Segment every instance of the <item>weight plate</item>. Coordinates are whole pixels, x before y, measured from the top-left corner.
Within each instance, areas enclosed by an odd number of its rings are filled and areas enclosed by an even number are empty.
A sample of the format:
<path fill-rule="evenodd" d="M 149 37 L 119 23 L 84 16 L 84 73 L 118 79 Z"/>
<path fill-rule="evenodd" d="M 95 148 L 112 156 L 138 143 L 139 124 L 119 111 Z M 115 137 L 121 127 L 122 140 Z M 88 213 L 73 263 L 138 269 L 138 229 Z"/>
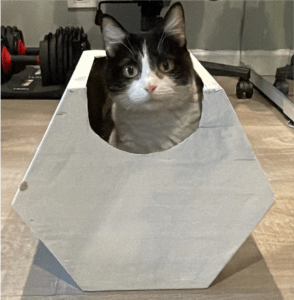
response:
<path fill-rule="evenodd" d="M 60 28 L 58 28 L 57 30 L 56 28 L 55 37 L 56 35 L 56 40 L 57 40 L 60 34 Z"/>
<path fill-rule="evenodd" d="M 88 40 L 87 35 L 86 33 L 82 33 L 81 36 L 81 43 L 84 43 L 85 46 L 86 44 L 85 49 L 83 46 L 83 51 L 85 50 L 89 50 L 91 49 L 90 44 Z"/>
<path fill-rule="evenodd" d="M 57 67 L 58 73 L 59 83 L 63 83 L 64 81 L 65 76 L 64 67 L 64 37 L 61 33 L 57 39 Z"/>
<path fill-rule="evenodd" d="M 6 38 L 6 30 L 5 26 L 1 26 L 1 37 L 2 39 Z"/>
<path fill-rule="evenodd" d="M 12 31 L 12 27 L 11 26 L 7 26 L 6 29 L 6 36 L 7 34 L 7 33 L 11 33 Z"/>
<path fill-rule="evenodd" d="M 73 33 L 74 33 L 72 30 L 70 36 L 69 34 L 68 49 L 68 69 L 70 73 L 72 73 L 74 68 L 73 61 Z"/>
<path fill-rule="evenodd" d="M 64 33 L 64 28 L 63 27 L 59 27 L 56 31 L 56 38 L 59 38 L 60 35 Z"/>
<path fill-rule="evenodd" d="M 81 38 L 82 42 L 86 42 L 87 38 L 87 34 L 83 33 L 82 32 Z"/>
<path fill-rule="evenodd" d="M 91 50 L 91 46 L 88 40 L 87 35 L 86 33 L 85 36 L 85 40 L 86 46 L 86 50 Z"/>
<path fill-rule="evenodd" d="M 49 45 L 50 52 L 49 50 L 50 58 L 50 65 L 51 81 L 53 85 L 57 85 L 59 81 L 58 74 L 57 65 L 56 48 L 56 36 L 54 35 L 52 35 L 52 37 L 50 41 L 50 47 Z"/>
<path fill-rule="evenodd" d="M 82 35 L 80 31 L 78 31 L 77 35 L 76 44 L 77 42 L 76 47 L 74 54 L 75 54 L 74 58 L 75 66 L 76 66 L 81 56 L 83 51 L 82 44 L 82 37 L 81 37 Z"/>
<path fill-rule="evenodd" d="M 5 46 L 8 50 L 9 48 L 8 42 L 6 37 L 2 38 L 1 39 L 1 46 Z"/>
<path fill-rule="evenodd" d="M 77 41 L 80 42 L 80 29 L 77 27 L 74 32 L 73 41 Z"/>
<path fill-rule="evenodd" d="M 13 44 L 13 37 L 12 28 L 9 26 L 7 26 L 6 29 L 6 36 L 8 44 L 9 49 L 7 50 L 11 51 Z"/>
<path fill-rule="evenodd" d="M 86 50 L 86 44 L 87 43 L 83 42 L 81 44 L 81 50 L 82 52 Z"/>
<path fill-rule="evenodd" d="M 0 69 L 0 86 L 3 82 L 4 84 L 4 74 L 2 70 L 2 62 L 1 60 Z M 2 47 L 0 43 L 0 56 L 1 58 Z"/>
<path fill-rule="evenodd" d="M 10 53 L 13 55 L 18 55 L 18 42 L 20 39 L 20 33 L 16 31 L 15 30 L 12 34 L 13 37 L 12 41 L 12 45 L 10 51 L 11 49 Z"/>
<path fill-rule="evenodd" d="M 40 64 L 42 80 L 42 84 L 45 86 L 47 86 L 51 84 L 50 64 L 49 47 L 49 38 L 47 34 L 42 42 L 41 40 L 39 44 L 40 52 L 39 51 L 40 59 Z"/>
<path fill-rule="evenodd" d="M 84 41 L 84 35 L 86 34 L 82 33 L 80 35 L 80 42 L 83 43 Z"/>
<path fill-rule="evenodd" d="M 1 59 L 0 70 L 0 85 L 8 81 L 11 77 L 11 73 L 7 72 L 9 73 L 4 73 L 2 66 L 2 61 Z M 0 57 L 2 57 L 2 50 L 3 46 L 1 44 L 0 46 Z"/>
<path fill-rule="evenodd" d="M 81 36 L 79 28 L 76 28 L 74 33 L 72 46 L 73 50 L 73 64 L 76 65 L 76 58 L 80 56 L 81 52 L 81 40 L 80 42 Z"/>
<path fill-rule="evenodd" d="M 20 32 L 20 38 L 24 44 L 24 39 L 22 31 L 20 29 L 19 34 Z"/>
<path fill-rule="evenodd" d="M 63 53 L 63 63 L 64 71 L 65 77 L 68 71 L 68 36 L 69 38 L 68 33 L 64 33 L 63 36 L 64 39 L 63 44 L 64 48 Z"/>
<path fill-rule="evenodd" d="M 75 39 L 79 41 L 81 44 L 81 36 L 82 34 L 79 28 L 77 28 L 75 35 Z"/>
<path fill-rule="evenodd" d="M 3 76 L 7 76 L 7 78 L 12 75 L 11 60 L 11 56 L 7 47 L 2 44 L 1 47 L 1 75 Z"/>
<path fill-rule="evenodd" d="M 75 31 L 75 27 L 71 26 L 73 27 L 70 27 L 70 32 L 72 35 Z"/>
<path fill-rule="evenodd" d="M 49 34 L 45 35 L 43 40 L 46 41 L 44 40 L 48 41 L 49 39 Z M 49 48 L 49 45 L 48 46 Z M 40 59 L 41 59 L 41 58 L 40 57 Z"/>

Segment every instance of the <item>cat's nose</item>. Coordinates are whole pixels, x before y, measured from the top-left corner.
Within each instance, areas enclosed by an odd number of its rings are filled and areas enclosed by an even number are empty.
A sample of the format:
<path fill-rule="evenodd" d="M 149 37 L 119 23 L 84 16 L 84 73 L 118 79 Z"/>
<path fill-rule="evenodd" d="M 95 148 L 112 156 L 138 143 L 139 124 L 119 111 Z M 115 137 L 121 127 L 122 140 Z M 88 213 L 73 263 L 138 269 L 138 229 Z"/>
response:
<path fill-rule="evenodd" d="M 147 90 L 148 90 L 149 93 L 153 93 L 157 87 L 158 86 L 149 86 Z"/>

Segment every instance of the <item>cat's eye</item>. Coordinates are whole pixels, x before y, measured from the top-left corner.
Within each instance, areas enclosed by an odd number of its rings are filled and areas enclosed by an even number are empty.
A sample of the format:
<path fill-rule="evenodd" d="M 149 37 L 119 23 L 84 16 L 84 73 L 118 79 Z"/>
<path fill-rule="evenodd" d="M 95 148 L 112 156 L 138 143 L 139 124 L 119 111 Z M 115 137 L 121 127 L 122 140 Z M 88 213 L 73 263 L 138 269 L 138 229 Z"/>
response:
<path fill-rule="evenodd" d="M 167 60 L 165 61 L 161 63 L 160 62 L 159 68 L 161 71 L 167 73 L 165 72 L 169 72 L 173 70 L 174 68 L 174 62 L 171 60 Z"/>
<path fill-rule="evenodd" d="M 138 73 L 138 69 L 134 66 L 133 65 L 129 65 L 125 67 L 124 66 L 123 72 L 124 76 L 131 78 L 135 77 Z"/>

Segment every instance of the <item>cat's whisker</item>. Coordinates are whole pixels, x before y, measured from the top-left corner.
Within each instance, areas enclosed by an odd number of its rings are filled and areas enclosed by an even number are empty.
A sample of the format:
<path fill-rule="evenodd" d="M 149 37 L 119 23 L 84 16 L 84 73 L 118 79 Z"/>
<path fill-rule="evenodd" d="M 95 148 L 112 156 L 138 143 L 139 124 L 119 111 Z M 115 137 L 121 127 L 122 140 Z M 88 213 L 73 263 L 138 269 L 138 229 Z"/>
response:
<path fill-rule="evenodd" d="M 135 57 L 135 53 L 122 42 L 121 43 L 132 53 Z"/>
<path fill-rule="evenodd" d="M 128 38 L 127 39 L 127 40 L 129 44 L 133 51 L 132 52 L 135 57 L 135 52 Z"/>
<path fill-rule="evenodd" d="M 160 52 L 160 47 L 164 39 L 163 39 L 165 35 L 165 29 L 164 31 L 159 42 L 157 49 L 158 52 Z"/>
<path fill-rule="evenodd" d="M 129 47 L 128 48 L 126 44 L 121 41 L 119 43 L 123 44 L 135 57 L 135 54 Z M 117 44 L 117 42 L 109 42 L 109 44 Z"/>

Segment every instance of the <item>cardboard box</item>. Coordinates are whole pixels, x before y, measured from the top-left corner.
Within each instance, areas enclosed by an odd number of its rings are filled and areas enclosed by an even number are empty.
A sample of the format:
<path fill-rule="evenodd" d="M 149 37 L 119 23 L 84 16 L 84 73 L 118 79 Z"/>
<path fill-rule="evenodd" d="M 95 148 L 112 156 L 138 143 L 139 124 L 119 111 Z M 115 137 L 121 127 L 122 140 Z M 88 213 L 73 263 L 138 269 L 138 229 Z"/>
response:
<path fill-rule="evenodd" d="M 204 83 L 203 110 L 199 129 L 179 145 L 162 152 L 147 154 L 132 154 L 114 148 L 94 133 L 89 124 L 88 116 L 86 83 L 95 57 L 105 55 L 105 51 L 88 51 L 83 54 L 70 82 L 14 200 L 13 207 L 38 238 L 43 242 L 81 288 L 85 291 L 204 288 L 208 287 L 263 217 L 274 201 L 273 193 L 255 156 L 232 107 L 224 91 L 192 55 L 193 64 Z"/>

